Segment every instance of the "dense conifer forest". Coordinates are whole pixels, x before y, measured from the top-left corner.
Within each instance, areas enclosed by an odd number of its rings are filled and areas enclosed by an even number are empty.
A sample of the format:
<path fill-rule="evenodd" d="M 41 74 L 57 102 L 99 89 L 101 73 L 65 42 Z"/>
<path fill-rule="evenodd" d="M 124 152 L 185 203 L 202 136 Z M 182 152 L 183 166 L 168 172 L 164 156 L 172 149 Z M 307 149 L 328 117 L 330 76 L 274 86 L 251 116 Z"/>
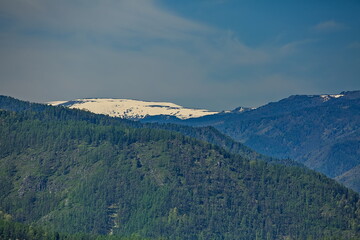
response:
<path fill-rule="evenodd" d="M 274 164 L 245 155 L 231 153 L 218 146 L 183 135 L 177 132 L 149 127 L 136 122 L 112 118 L 83 111 L 23 102 L 7 97 L 1 97 L 0 124 L 0 205 L 1 214 L 0 235 L 3 239 L 148 239 L 267 239 L 360 239 L 360 206 L 359 195 L 323 175 L 302 167 Z"/>
<path fill-rule="evenodd" d="M 260 154 L 248 147 L 240 143 L 221 133 L 213 127 L 191 127 L 168 123 L 146 123 L 142 124 L 135 121 L 129 121 L 125 119 L 106 117 L 108 116 L 96 115 L 92 114 L 88 112 L 75 110 L 69 110 L 63 107 L 63 111 L 72 111 L 72 115 L 67 117 L 77 120 L 89 121 L 93 123 L 112 124 L 121 124 L 136 128 L 147 128 L 162 129 L 177 132 L 190 137 L 213 144 L 222 148 L 231 153 L 238 154 L 250 160 L 258 160 L 260 159 L 269 162 L 287 165 L 292 165 L 301 166 L 303 165 L 289 159 L 277 159 Z M 41 112 L 50 107 L 43 104 L 33 103 L 22 101 L 6 96 L 0 96 L 0 109 L 15 111 L 24 111 Z M 93 119 L 95 115 L 96 119 Z"/>

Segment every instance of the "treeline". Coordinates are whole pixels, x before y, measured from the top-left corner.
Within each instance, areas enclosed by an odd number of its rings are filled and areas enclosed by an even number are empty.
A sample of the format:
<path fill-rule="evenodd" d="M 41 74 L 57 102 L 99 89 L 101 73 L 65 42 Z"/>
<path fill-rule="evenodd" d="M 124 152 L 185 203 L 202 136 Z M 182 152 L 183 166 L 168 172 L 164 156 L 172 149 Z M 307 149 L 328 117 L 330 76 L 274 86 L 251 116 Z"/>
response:
<path fill-rule="evenodd" d="M 213 127 L 199 127 L 197 128 L 173 124 L 143 123 L 96 114 L 85 111 L 74 109 L 70 109 L 61 106 L 55 107 L 47 105 L 22 101 L 6 96 L 0 96 L 0 109 L 18 112 L 26 112 L 34 117 L 50 120 L 58 120 L 62 121 L 66 120 L 83 121 L 94 124 L 103 125 L 120 125 L 135 128 L 142 128 L 161 129 L 180 133 L 183 135 L 213 144 L 222 148 L 233 154 L 238 154 L 250 160 L 262 160 L 273 163 L 294 166 L 302 166 L 302 165 L 291 160 L 287 159 L 278 159 L 265 156 L 258 153 L 246 146 L 221 133 Z"/>
<path fill-rule="evenodd" d="M 231 153 L 240 155 L 250 160 L 262 160 L 271 163 L 276 164 L 280 164 L 290 166 L 297 166 L 302 167 L 303 165 L 290 159 L 278 159 L 260 154 L 256 152 L 250 148 L 239 142 L 235 141 L 229 137 L 219 132 L 218 130 L 211 126 L 203 127 L 193 127 L 182 125 L 178 125 L 170 123 L 147 123 L 142 126 L 148 128 L 160 129 L 177 132 L 190 137 L 213 144 L 222 148 Z"/>

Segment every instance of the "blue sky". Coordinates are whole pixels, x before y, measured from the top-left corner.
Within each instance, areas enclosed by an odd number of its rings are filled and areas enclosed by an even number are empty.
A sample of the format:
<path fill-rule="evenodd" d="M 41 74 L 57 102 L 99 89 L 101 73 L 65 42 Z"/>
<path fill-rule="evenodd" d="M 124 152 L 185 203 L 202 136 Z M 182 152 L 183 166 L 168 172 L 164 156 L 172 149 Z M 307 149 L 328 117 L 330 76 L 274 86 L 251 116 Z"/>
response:
<path fill-rule="evenodd" d="M 257 107 L 271 101 L 276 101 L 293 94 L 321 94 L 360 89 L 360 1 L 294 1 L 190 0 L 62 0 L 1 0 L 0 5 L 0 94 L 37 102 L 56 100 L 68 100 L 87 97 L 107 97 L 174 102 L 189 107 L 206 108 L 212 110 L 226 110 L 241 106 Z"/>

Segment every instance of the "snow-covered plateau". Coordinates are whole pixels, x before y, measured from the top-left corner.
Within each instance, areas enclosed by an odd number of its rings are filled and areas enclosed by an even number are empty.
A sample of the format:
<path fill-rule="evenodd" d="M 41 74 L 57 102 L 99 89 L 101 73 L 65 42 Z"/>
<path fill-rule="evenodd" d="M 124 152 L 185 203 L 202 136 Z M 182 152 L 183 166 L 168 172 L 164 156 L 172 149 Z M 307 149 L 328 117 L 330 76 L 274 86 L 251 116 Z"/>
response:
<path fill-rule="evenodd" d="M 48 104 L 56 106 L 65 106 L 71 108 L 82 109 L 87 110 L 91 112 L 99 114 L 103 114 L 115 117 L 125 118 L 130 119 L 141 119 L 150 116 L 163 115 L 174 116 L 181 119 L 195 118 L 207 115 L 217 114 L 218 112 L 209 111 L 204 109 L 196 109 L 186 108 L 176 104 L 167 102 L 152 102 L 135 100 L 125 99 L 96 98 L 95 98 L 91 98 L 87 99 L 78 99 L 70 101 L 56 101 L 48 102 Z"/>

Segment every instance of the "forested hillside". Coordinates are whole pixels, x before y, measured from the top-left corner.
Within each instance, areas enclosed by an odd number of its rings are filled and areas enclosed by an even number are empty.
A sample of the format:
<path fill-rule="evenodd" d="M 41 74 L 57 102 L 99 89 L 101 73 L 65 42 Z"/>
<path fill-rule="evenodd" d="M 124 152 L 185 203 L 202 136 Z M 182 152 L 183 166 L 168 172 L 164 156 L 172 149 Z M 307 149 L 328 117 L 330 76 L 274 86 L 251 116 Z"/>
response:
<path fill-rule="evenodd" d="M 45 106 L 39 112 L 22 106 L 27 103 L 12 101 L 11 106 L 18 111 L 0 110 L 0 210 L 10 215 L 14 221 L 39 226 L 52 233 L 71 234 L 109 235 L 126 237 L 135 236 L 156 239 L 161 237 L 168 239 L 357 239 L 360 235 L 360 208 L 359 195 L 323 175 L 307 169 L 294 166 L 285 166 L 231 154 L 219 147 L 170 131 L 143 127 L 136 123 L 66 108 Z"/>
<path fill-rule="evenodd" d="M 280 159 L 289 158 L 301 163 L 312 169 L 323 173 L 330 177 L 335 178 L 352 188 L 360 193 L 360 182 L 354 169 L 359 168 L 360 158 L 360 91 L 352 91 L 334 95 L 297 95 L 250 110 L 242 111 L 235 111 L 182 121 L 171 117 L 168 121 L 193 126 L 212 126 L 227 135 L 260 153 Z M 166 118 L 154 117 L 143 120 L 153 122 L 168 122 Z M 341 176 L 346 173 L 346 177 Z"/>
<path fill-rule="evenodd" d="M 66 119 L 82 120 L 94 123 L 119 124 L 137 128 L 145 127 L 144 128 L 162 129 L 177 132 L 190 137 L 213 144 L 222 148 L 223 148 L 231 153 L 238 154 L 251 160 L 260 159 L 269 162 L 287 165 L 294 165 L 301 166 L 301 164 L 286 158 L 280 159 L 266 156 L 258 153 L 246 146 L 221 133 L 213 127 L 192 127 L 174 124 L 148 123 L 142 124 L 136 121 L 130 121 L 116 117 L 112 118 L 104 115 L 96 115 L 89 112 L 76 110 L 70 110 L 64 107 L 59 106 L 58 108 L 62 108 L 65 113 L 69 114 Z M 15 111 L 24 111 L 41 112 L 45 110 L 55 109 L 43 104 L 33 103 L 22 101 L 6 96 L 0 96 L 0 109 Z"/>
<path fill-rule="evenodd" d="M 234 154 L 238 154 L 249 160 L 263 160 L 270 163 L 286 165 L 291 166 L 303 166 L 302 164 L 292 160 L 288 158 L 279 159 L 272 157 L 267 156 L 256 152 L 250 148 L 239 142 L 234 141 L 233 139 L 228 136 L 221 133 L 215 128 L 210 126 L 206 127 L 191 127 L 182 125 L 178 125 L 169 123 L 147 123 L 142 126 L 148 128 L 160 129 L 172 131 L 177 132 L 190 137 L 213 144 L 222 148 L 229 152 Z"/>

